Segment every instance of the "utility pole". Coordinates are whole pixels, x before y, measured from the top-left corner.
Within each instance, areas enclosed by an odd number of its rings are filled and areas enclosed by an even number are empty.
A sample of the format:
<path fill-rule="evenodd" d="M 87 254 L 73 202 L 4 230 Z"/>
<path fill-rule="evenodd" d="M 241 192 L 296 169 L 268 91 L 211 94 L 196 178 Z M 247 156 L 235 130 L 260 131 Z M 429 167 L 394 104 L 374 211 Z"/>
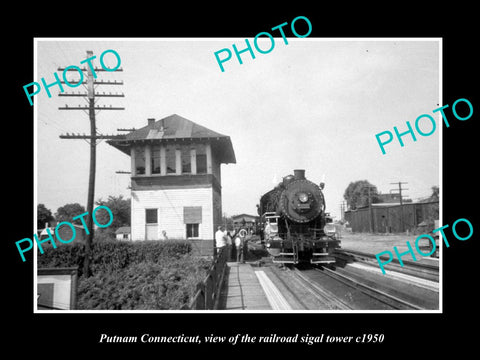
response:
<path fill-rule="evenodd" d="M 373 210 L 371 194 L 371 188 L 376 189 L 376 186 L 367 186 L 368 190 L 369 211 L 370 213 L 370 232 L 373 233 L 374 231 L 374 221 Z"/>
<path fill-rule="evenodd" d="M 397 182 L 395 183 L 389 183 L 395 185 L 399 184 L 398 185 L 398 194 L 400 198 L 401 219 L 401 231 L 404 232 L 405 230 L 405 220 L 403 202 L 403 198 L 402 191 L 405 190 L 409 190 L 405 188 L 402 188 L 402 184 L 409 184 L 406 182 Z M 390 190 L 391 191 L 394 189 Z"/>
<path fill-rule="evenodd" d="M 124 97 L 124 94 L 104 94 L 96 93 L 96 86 L 101 85 L 123 85 L 123 82 L 111 81 L 95 80 L 91 67 L 82 69 L 82 71 L 87 71 L 87 80 L 81 84 L 86 86 L 87 93 L 59 93 L 59 96 L 77 96 L 85 98 L 88 102 L 88 106 L 68 107 L 70 106 L 59 107 L 59 110 L 88 110 L 88 114 L 90 123 L 90 135 L 68 134 L 59 136 L 63 139 L 88 139 L 90 144 L 90 164 L 87 201 L 87 211 L 89 215 L 86 223 L 88 231 L 86 240 L 85 253 L 84 268 L 83 272 L 85 276 L 90 276 L 90 264 L 92 241 L 94 234 L 93 222 L 92 218 L 95 190 L 96 156 L 96 147 L 98 139 L 112 139 L 117 137 L 117 135 L 101 135 L 96 133 L 96 110 L 124 110 L 124 107 L 116 107 L 96 106 L 96 97 Z M 58 68 L 59 71 L 79 71 L 75 69 L 62 68 Z M 93 52 L 87 50 L 87 59 L 92 58 Z M 95 72 L 100 71 L 110 71 L 107 69 L 99 68 L 95 68 Z M 120 67 L 114 71 L 124 71 Z"/>

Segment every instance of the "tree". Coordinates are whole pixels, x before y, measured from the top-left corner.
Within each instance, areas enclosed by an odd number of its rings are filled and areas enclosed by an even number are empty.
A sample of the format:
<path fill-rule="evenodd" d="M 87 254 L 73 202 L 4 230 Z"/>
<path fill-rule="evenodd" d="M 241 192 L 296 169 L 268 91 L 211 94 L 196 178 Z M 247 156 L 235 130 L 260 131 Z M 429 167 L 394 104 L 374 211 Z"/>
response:
<path fill-rule="evenodd" d="M 432 202 L 437 201 L 439 201 L 439 187 L 437 186 L 433 186 L 431 187 L 432 191 L 432 194 L 428 200 Z"/>
<path fill-rule="evenodd" d="M 225 230 L 233 230 L 234 226 L 233 218 L 230 216 L 226 216 L 225 212 L 222 217 L 222 226 L 223 224 L 225 226 Z"/>
<path fill-rule="evenodd" d="M 123 226 L 130 226 L 131 218 L 131 204 L 130 199 L 124 199 L 122 195 L 117 197 L 113 196 L 109 196 L 107 200 L 98 199 L 95 204 L 106 206 L 111 210 L 113 215 L 113 219 L 112 223 L 108 227 L 97 230 L 104 235 L 108 237 L 114 237 L 114 234 L 117 229 Z M 109 222 L 110 218 L 108 213 L 104 210 L 100 210 L 95 213 L 95 217 L 97 221 L 101 224 L 105 224 Z"/>
<path fill-rule="evenodd" d="M 56 213 L 55 216 L 56 220 L 59 222 L 65 221 L 73 223 L 73 224 L 82 225 L 82 222 L 80 218 L 75 220 L 72 220 L 73 218 L 86 212 L 85 208 L 83 206 L 78 203 L 71 203 L 58 208 Z"/>
<path fill-rule="evenodd" d="M 37 229 L 42 229 L 44 228 L 46 223 L 50 225 L 55 219 L 52 214 L 51 210 L 47 209 L 44 204 L 38 204 L 37 207 Z"/>
<path fill-rule="evenodd" d="M 372 203 L 377 203 L 381 201 L 378 197 L 378 192 L 377 187 L 373 185 L 366 180 L 358 180 L 349 184 L 344 193 L 344 198 L 347 202 L 349 209 L 352 210 L 369 205 L 369 191 Z"/>

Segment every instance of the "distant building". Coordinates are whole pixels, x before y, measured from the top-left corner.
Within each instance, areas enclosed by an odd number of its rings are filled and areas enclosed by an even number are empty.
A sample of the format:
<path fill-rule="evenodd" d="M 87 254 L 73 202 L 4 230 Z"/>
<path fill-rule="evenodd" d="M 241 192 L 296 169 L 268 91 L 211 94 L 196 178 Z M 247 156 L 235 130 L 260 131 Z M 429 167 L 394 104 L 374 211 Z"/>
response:
<path fill-rule="evenodd" d="M 409 202 L 402 205 L 398 203 L 380 203 L 372 204 L 372 209 L 365 207 L 355 210 L 351 210 L 345 211 L 345 220 L 348 221 L 351 227 L 353 232 L 368 232 L 372 231 L 376 233 L 393 233 L 409 231 L 412 232 L 426 223 L 433 223 L 439 216 L 439 204 L 437 200 L 433 202 Z"/>
<path fill-rule="evenodd" d="M 238 214 L 240 215 L 235 215 L 231 217 L 233 221 L 234 227 L 235 228 L 239 228 L 241 227 L 250 230 L 256 231 L 256 225 L 259 221 L 259 217 L 257 216 L 246 214 Z"/>
<path fill-rule="evenodd" d="M 215 227 L 222 224 L 221 179 L 221 164 L 237 163 L 230 137 L 213 131 L 175 114 L 159 120 L 149 119 L 147 125 L 120 138 L 108 141 L 108 143 L 131 157 L 131 240 L 160 240 L 164 238 L 175 239 L 207 240 L 213 249 Z"/>
<path fill-rule="evenodd" d="M 380 193 L 375 195 L 376 199 L 378 200 L 377 203 L 398 203 L 399 205 L 401 197 L 399 193 Z M 403 198 L 403 203 L 413 202 L 412 201 L 411 199 L 407 199 Z"/>
<path fill-rule="evenodd" d="M 131 240 L 131 228 L 127 226 L 123 227 L 121 227 L 117 229 L 115 233 L 116 235 L 116 239 L 119 240 Z"/>
<path fill-rule="evenodd" d="M 38 239 L 41 240 L 48 238 L 49 236 L 46 229 L 48 229 L 54 240 L 57 246 L 68 242 L 68 244 L 72 243 L 76 243 L 85 242 L 86 234 L 84 226 L 75 224 L 71 224 L 74 230 L 68 225 L 62 225 L 58 228 L 56 233 L 56 226 L 48 227 L 47 223 L 47 227 L 43 229 L 39 229 L 37 232 Z M 41 245 L 44 246 L 43 244 L 50 244 L 50 242 L 46 242 Z M 63 242 L 58 239 L 59 236 Z"/>

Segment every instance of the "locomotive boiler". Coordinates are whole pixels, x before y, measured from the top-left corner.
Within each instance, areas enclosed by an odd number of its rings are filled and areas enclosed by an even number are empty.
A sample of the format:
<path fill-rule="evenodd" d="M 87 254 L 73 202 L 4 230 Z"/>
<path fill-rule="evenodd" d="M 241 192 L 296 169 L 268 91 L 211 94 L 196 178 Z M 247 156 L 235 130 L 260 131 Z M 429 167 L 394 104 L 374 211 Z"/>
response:
<path fill-rule="evenodd" d="M 294 170 L 294 175 L 288 175 L 273 189 L 261 196 L 258 208 L 258 212 L 262 219 L 263 228 L 263 238 L 268 252 L 273 258 L 273 262 L 295 264 L 308 262 L 314 264 L 325 264 L 334 263 L 333 251 L 341 245 L 330 218 L 325 211 L 325 199 L 322 191 L 324 187 L 323 182 L 318 185 L 305 178 L 305 170 Z"/>

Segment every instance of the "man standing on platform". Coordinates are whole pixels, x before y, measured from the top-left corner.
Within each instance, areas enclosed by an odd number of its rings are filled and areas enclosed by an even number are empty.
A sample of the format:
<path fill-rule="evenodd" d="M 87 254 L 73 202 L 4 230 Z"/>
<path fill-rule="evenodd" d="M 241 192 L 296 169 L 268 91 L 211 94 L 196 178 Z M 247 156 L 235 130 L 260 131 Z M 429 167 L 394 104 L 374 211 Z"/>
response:
<path fill-rule="evenodd" d="M 236 248 L 235 241 L 238 231 L 238 229 L 234 229 L 227 232 L 227 235 L 231 245 L 230 257 L 229 261 L 236 261 Z"/>
<path fill-rule="evenodd" d="M 229 255 L 229 247 L 227 243 L 227 238 L 222 226 L 218 226 L 218 230 L 215 234 L 216 245 L 217 251 L 217 255 L 219 255 L 221 250 L 222 252 L 224 249 L 227 253 L 226 254 L 226 259 L 228 260 L 230 256 Z"/>
<path fill-rule="evenodd" d="M 237 254 L 237 263 L 242 262 L 240 263 L 245 263 L 244 254 L 244 248 L 245 242 L 246 230 L 242 229 L 241 229 L 235 239 L 236 250 Z"/>

